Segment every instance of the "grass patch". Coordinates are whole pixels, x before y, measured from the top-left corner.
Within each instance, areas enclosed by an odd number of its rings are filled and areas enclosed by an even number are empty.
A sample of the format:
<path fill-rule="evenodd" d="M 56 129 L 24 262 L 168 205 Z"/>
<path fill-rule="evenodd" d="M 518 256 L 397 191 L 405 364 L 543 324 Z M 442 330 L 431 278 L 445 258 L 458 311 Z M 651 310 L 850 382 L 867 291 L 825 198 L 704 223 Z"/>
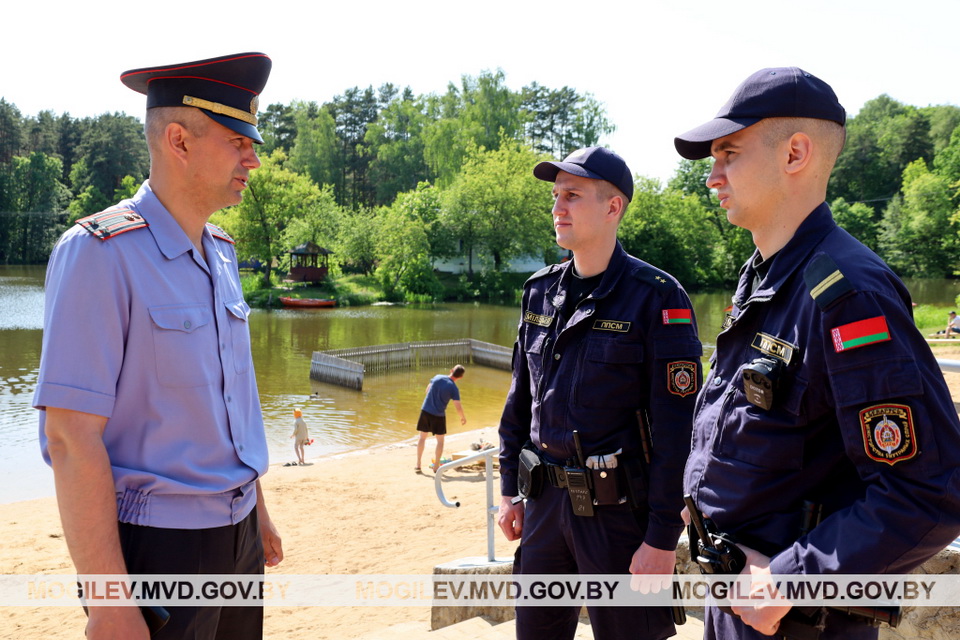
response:
<path fill-rule="evenodd" d="M 928 305 L 920 305 L 914 308 L 914 320 L 917 327 L 922 334 L 926 337 L 945 328 L 947 324 L 949 311 L 955 310 L 955 307 L 951 307 Z"/>

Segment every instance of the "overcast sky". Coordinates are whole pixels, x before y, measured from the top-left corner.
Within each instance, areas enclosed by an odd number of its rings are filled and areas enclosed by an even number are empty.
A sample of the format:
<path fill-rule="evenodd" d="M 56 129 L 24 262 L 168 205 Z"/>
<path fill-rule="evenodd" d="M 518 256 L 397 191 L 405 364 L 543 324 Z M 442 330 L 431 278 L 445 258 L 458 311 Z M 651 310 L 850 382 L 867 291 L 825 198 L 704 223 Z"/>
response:
<path fill-rule="evenodd" d="M 234 1 L 227 3 L 173 0 L 157 3 L 102 0 L 93 3 L 15 1 L 2 9 L 4 55 L 0 65 L 0 95 L 27 116 L 46 109 L 80 118 L 118 110 L 142 118 L 144 99 L 118 82 L 121 71 L 248 51 L 264 51 L 275 61 L 260 105 L 297 100 L 326 102 L 350 87 L 392 83 L 420 94 L 444 92 L 449 82 L 500 68 L 514 91 L 534 81 L 553 89 L 567 85 L 602 101 L 618 131 L 601 141 L 623 155 L 634 173 L 667 180 L 678 162 L 672 137 L 710 119 L 744 78 L 761 67 L 797 65 L 830 83 L 851 116 L 866 102 L 883 93 L 912 105 L 960 104 L 960 39 L 956 34 L 960 5 L 956 0 L 839 0 L 707 2 L 703 0 L 632 0 L 628 2 L 534 2 L 527 0 L 368 2 L 312 3 Z"/>

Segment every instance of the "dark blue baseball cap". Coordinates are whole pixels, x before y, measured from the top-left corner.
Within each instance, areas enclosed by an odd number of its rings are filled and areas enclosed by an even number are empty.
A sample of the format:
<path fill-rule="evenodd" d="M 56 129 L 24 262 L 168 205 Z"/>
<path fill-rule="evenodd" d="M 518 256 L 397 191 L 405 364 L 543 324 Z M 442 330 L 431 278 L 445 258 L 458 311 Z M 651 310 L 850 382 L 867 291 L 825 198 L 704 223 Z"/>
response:
<path fill-rule="evenodd" d="M 762 69 L 754 73 L 739 86 L 714 119 L 675 138 L 675 147 L 682 157 L 693 160 L 710 157 L 712 142 L 750 126 L 765 118 L 782 117 L 793 117 L 829 120 L 845 125 L 846 114 L 833 90 L 827 83 L 796 67 Z"/>
<path fill-rule="evenodd" d="M 259 143 L 264 142 L 257 128 L 258 121 L 256 116 L 259 105 L 259 96 L 267 81 L 272 65 L 271 59 L 262 53 L 250 52 L 170 65 L 130 70 L 121 74 L 121 81 L 128 87 L 147 96 L 147 108 L 170 106 L 189 106 L 198 108 L 209 117 L 232 130 Z"/>
<path fill-rule="evenodd" d="M 585 147 L 577 150 L 568 155 L 562 162 L 550 161 L 541 162 L 534 167 L 533 174 L 539 179 L 550 182 L 555 182 L 557 174 L 562 171 L 578 176 L 607 181 L 617 187 L 626 197 L 628 201 L 632 199 L 634 188 L 633 176 L 623 159 L 611 150 L 601 147 Z"/>

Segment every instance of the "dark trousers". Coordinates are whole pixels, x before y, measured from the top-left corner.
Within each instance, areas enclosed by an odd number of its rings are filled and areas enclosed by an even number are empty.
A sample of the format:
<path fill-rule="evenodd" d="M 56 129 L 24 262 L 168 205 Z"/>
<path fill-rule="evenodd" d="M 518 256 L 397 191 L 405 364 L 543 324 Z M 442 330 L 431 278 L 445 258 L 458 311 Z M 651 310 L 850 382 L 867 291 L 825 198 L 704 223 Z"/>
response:
<path fill-rule="evenodd" d="M 262 574 L 264 570 L 264 555 L 255 508 L 249 516 L 236 525 L 200 530 L 155 528 L 119 523 L 120 542 L 129 574 L 178 574 L 186 576 L 201 574 Z M 258 640 L 262 638 L 263 622 L 263 610 L 261 606 L 199 607 L 166 607 L 171 615 L 170 620 L 153 638 L 160 640 Z"/>
<path fill-rule="evenodd" d="M 634 512 L 625 505 L 598 507 L 593 517 L 574 516 L 566 491 L 547 484 L 538 498 L 527 501 L 525 511 L 518 574 L 629 574 L 629 566 L 633 555 L 643 541 L 645 530 Z M 595 640 L 660 640 L 676 634 L 671 611 L 667 607 L 601 607 L 587 608 Z M 517 640 L 561 640 L 573 638 L 577 626 L 580 607 L 541 607 L 517 606 Z"/>

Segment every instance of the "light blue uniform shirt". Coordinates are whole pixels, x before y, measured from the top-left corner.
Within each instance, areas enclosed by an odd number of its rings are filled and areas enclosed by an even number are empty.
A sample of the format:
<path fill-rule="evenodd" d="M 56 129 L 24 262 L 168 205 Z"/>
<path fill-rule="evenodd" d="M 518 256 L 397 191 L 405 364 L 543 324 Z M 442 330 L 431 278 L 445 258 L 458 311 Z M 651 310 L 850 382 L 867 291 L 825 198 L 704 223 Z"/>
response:
<path fill-rule="evenodd" d="M 119 521 L 162 528 L 201 529 L 237 524 L 256 506 L 256 479 L 267 470 L 268 458 L 262 416 L 252 362 L 248 324 L 249 308 L 242 295 L 234 246 L 205 229 L 202 240 L 206 261 L 145 182 L 135 196 L 119 205 L 137 211 L 150 225 L 102 241 L 78 225 L 67 231 L 56 246 L 48 263 L 42 359 L 33 405 L 40 410 L 40 441 L 45 461 L 50 462 L 44 433 L 45 407 L 52 406 L 108 417 L 103 436 L 116 485 Z"/>

